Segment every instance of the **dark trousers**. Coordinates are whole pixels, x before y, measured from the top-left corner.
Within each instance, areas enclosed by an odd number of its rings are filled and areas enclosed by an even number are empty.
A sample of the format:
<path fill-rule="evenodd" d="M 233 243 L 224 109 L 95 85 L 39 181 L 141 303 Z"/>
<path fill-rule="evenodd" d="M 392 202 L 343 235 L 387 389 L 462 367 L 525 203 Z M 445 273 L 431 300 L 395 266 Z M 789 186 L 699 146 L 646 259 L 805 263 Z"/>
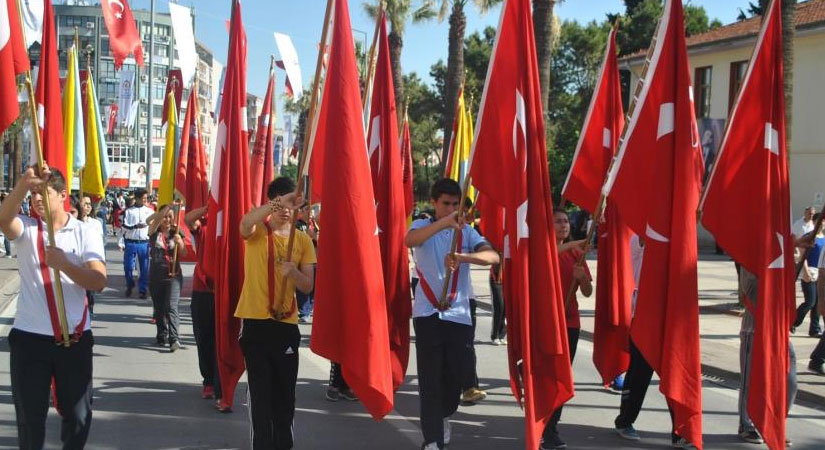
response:
<path fill-rule="evenodd" d="M 340 391 L 350 389 L 344 378 L 340 364 L 335 362 L 331 362 L 329 384 L 330 387 L 334 387 Z"/>
<path fill-rule="evenodd" d="M 545 427 L 543 435 L 544 439 L 548 439 L 554 435 L 558 434 L 557 426 L 561 417 L 563 407 L 559 407 L 553 414 Z M 571 365 L 574 359 L 580 334 L 580 329 L 576 328 L 567 328 L 568 341 Z"/>
<path fill-rule="evenodd" d="M 810 356 L 811 362 L 815 364 L 825 364 L 825 334 L 820 339 L 817 345 L 814 350 Z"/>
<path fill-rule="evenodd" d="M 83 449 L 89 433 L 92 415 L 92 355 L 93 339 L 91 331 L 86 331 L 78 342 L 67 348 L 55 345 L 53 337 L 12 329 L 8 337 L 10 349 L 10 369 L 13 401 L 15 406 L 19 448 L 26 450 L 40 450 L 44 447 L 46 419 L 48 412 L 52 378 L 54 379 L 58 407 L 62 417 L 61 428 L 61 438 L 64 450 Z"/>
<path fill-rule="evenodd" d="M 492 309 L 492 324 L 491 339 L 502 339 L 506 337 L 505 306 L 503 295 L 502 284 L 495 279 L 491 274 L 489 281 L 490 286 Z"/>
<path fill-rule="evenodd" d="M 472 342 L 472 327 L 465 325 L 439 319 L 438 314 L 427 317 L 420 317 L 413 320 L 414 329 L 416 334 L 416 350 L 419 385 L 420 417 L 421 426 L 425 443 L 436 442 L 439 448 L 443 448 L 443 419 L 450 416 L 457 410 L 461 393 L 461 385 L 471 363 L 469 348 Z"/>
<path fill-rule="evenodd" d="M 314 297 L 314 292 L 310 292 L 308 295 L 304 293 L 299 290 L 296 290 L 296 295 L 298 311 L 300 317 L 304 317 L 311 316 L 312 314 L 314 303 L 313 301 Z"/>
<path fill-rule="evenodd" d="M 197 348 L 199 367 L 204 386 L 208 385 L 213 386 L 216 398 L 221 398 L 215 349 L 215 331 L 214 294 L 211 292 L 193 291 L 190 306 L 191 316 L 193 327 L 193 332 Z"/>
<path fill-rule="evenodd" d="M 132 289 L 135 285 L 133 277 L 133 273 L 136 257 L 139 265 L 139 271 L 138 288 L 141 293 L 147 292 L 149 276 L 149 262 L 148 241 L 144 242 L 125 242 L 124 258 L 123 262 L 127 288 Z"/>
<path fill-rule="evenodd" d="M 471 388 L 479 388 L 479 382 L 477 374 L 477 358 L 474 343 L 474 339 L 477 322 L 477 318 L 476 314 L 477 310 L 477 303 L 476 299 L 469 299 L 472 324 L 472 334 L 468 351 L 469 353 L 468 357 L 470 362 L 467 372 L 461 387 L 463 392 Z"/>
<path fill-rule="evenodd" d="M 266 449 L 286 450 L 293 448 L 293 434 L 292 429 L 295 407 L 295 391 L 299 364 L 298 349 L 300 342 L 300 335 L 297 325 L 266 319 L 262 320 L 244 319 L 240 340 L 240 344 L 246 364 L 249 392 L 249 404 L 252 432 L 252 446 L 253 450 Z"/>
<path fill-rule="evenodd" d="M 625 375 L 624 384 L 621 397 L 620 415 L 615 419 L 615 424 L 616 428 L 626 428 L 634 424 L 640 412 L 654 371 L 645 359 L 631 339 L 630 341 L 630 360 L 629 367 Z M 671 436 L 674 441 L 678 438 L 671 426 Z M 669 403 L 668 408 L 671 415 L 671 423 L 673 416 Z"/>
<path fill-rule="evenodd" d="M 809 282 L 801 281 L 801 286 L 804 298 L 804 301 L 797 309 L 796 319 L 794 323 L 794 327 L 799 327 L 804 320 L 806 314 L 810 313 L 809 334 L 817 334 L 821 332 L 820 317 L 816 307 L 818 301 L 816 288 L 817 282 Z"/>
<path fill-rule="evenodd" d="M 179 301 L 182 282 L 182 278 L 180 276 L 173 278 L 153 279 L 150 284 L 150 294 L 152 298 L 154 313 L 154 317 L 156 321 L 157 337 L 158 342 L 162 341 L 171 343 L 179 341 Z"/>
<path fill-rule="evenodd" d="M 11 245 L 9 239 L 7 239 L 4 235 L 3 240 L 3 241 L 5 253 L 6 256 L 11 256 Z"/>

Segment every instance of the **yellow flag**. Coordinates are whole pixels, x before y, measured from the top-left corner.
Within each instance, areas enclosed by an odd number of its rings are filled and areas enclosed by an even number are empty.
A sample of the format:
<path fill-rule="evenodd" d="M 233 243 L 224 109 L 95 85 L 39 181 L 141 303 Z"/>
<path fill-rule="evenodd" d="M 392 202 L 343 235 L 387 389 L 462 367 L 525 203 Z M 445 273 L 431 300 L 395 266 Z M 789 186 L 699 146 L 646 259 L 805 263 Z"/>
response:
<path fill-rule="evenodd" d="M 81 188 L 84 194 L 100 197 L 105 196 L 105 189 L 108 183 L 108 176 L 106 168 L 108 164 L 107 146 L 103 133 L 96 94 L 93 80 L 90 73 L 87 82 L 85 100 L 86 104 L 85 151 L 85 166 L 82 173 Z"/>
<path fill-rule="evenodd" d="M 159 182 L 158 201 L 159 206 L 173 203 L 173 199 L 175 176 L 175 157 L 177 145 L 177 110 L 174 93 L 170 92 L 167 98 L 168 108 L 166 124 L 166 144 L 163 156 L 161 174 Z"/>
<path fill-rule="evenodd" d="M 64 174 L 67 184 L 67 189 L 71 191 L 74 173 L 83 169 L 85 162 L 84 134 L 82 104 L 78 63 L 77 46 L 73 45 L 69 50 L 67 64 L 67 76 L 63 93 L 62 103 L 64 140 L 67 167 L 59 168 Z"/>
<path fill-rule="evenodd" d="M 453 138 L 452 161 L 448 177 L 458 182 L 463 187 L 464 180 L 468 173 L 468 168 L 470 153 L 474 136 L 472 116 L 465 103 L 463 89 L 459 95 L 456 119 L 456 125 L 455 134 Z M 475 201 L 475 189 L 471 185 L 465 196 Z"/>

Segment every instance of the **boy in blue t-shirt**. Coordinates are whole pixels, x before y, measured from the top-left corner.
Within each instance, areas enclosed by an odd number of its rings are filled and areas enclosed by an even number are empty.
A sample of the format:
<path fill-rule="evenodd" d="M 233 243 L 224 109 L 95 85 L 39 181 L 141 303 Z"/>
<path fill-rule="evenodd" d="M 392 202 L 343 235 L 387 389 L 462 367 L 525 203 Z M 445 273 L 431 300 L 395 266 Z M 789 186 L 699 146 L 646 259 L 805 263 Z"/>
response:
<path fill-rule="evenodd" d="M 499 263 L 499 255 L 479 233 L 467 224 L 457 222 L 457 216 L 462 192 L 457 182 L 446 178 L 437 181 L 431 188 L 431 201 L 436 215 L 430 219 L 420 219 L 412 222 L 404 243 L 414 250 L 415 269 L 420 281 L 416 287 L 413 305 L 413 323 L 416 335 L 416 348 L 420 403 L 420 417 L 425 450 L 441 449 L 450 442 L 450 425 L 448 419 L 457 409 L 461 393 L 462 380 L 472 363 L 469 348 L 474 340 L 469 298 L 471 281 L 468 264 L 487 265 Z M 449 282 L 447 299 L 440 298 L 448 266 L 454 270 Z M 452 240 L 455 232 L 460 232 L 457 250 L 453 257 L 450 253 Z"/>

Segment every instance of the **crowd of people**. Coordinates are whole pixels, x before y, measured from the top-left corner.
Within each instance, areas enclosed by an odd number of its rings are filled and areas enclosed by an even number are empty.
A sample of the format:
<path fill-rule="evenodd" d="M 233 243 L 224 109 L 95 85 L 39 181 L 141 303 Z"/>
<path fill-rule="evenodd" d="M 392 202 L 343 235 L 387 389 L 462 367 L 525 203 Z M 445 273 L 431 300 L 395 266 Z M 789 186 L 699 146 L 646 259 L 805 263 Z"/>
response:
<path fill-rule="evenodd" d="M 91 324 L 95 295 L 106 287 L 105 242 L 113 234 L 124 255 L 125 297 L 151 298 L 156 344 L 174 352 L 181 349 L 180 304 L 183 277 L 180 260 L 187 255 L 183 226 L 202 249 L 210 223 L 206 207 L 188 210 L 179 223 L 175 205 L 155 205 L 145 190 L 137 189 L 128 197 L 118 193 L 95 204 L 88 195 L 70 197 L 62 174 L 56 170 L 37 172 L 30 167 L 12 192 L 0 198 L 0 231 L 16 245 L 22 284 L 14 326 L 10 335 L 12 386 L 21 448 L 42 448 L 52 377 L 55 397 L 63 416 L 62 439 L 66 448 L 84 448 L 91 420 L 92 344 Z M 493 309 L 490 342 L 495 345 L 506 344 L 506 318 L 501 281 L 501 251 L 481 235 L 475 222 L 457 218 L 462 189 L 454 180 L 441 179 L 431 187 L 431 214 L 421 213 L 410 225 L 405 240 L 412 257 L 413 316 L 423 449 L 442 449 L 451 442 L 451 417 L 462 403 L 482 402 L 487 395 L 479 386 L 474 348 L 477 304 L 468 265 L 490 266 L 489 283 Z M 314 213 L 303 206 L 292 179 L 279 177 L 268 186 L 268 202 L 246 213 L 239 226 L 246 243 L 244 284 L 234 316 L 243 322 L 239 341 L 248 377 L 252 448 L 292 449 L 300 339 L 298 324 L 312 321 L 312 300 L 319 230 Z M 804 301 L 798 308 L 792 333 L 809 317 L 808 335 L 821 339 L 810 357 L 809 369 L 824 375 L 825 347 L 821 324 L 825 294 L 825 236 L 812 207 L 793 225 Z M 191 297 L 191 313 L 204 399 L 214 399 L 217 410 L 229 413 L 231 402 L 223 400 L 216 358 L 214 284 L 205 265 L 204 252 L 196 252 Z M 565 306 L 570 359 L 575 357 L 580 331 L 578 295 L 593 295 L 593 279 L 583 260 L 584 240 L 574 240 L 570 214 L 561 208 L 553 212 L 562 288 L 575 292 Z M 617 434 L 634 442 L 642 438 L 633 426 L 639 414 L 654 371 L 630 340 L 630 368 L 610 385 L 622 393 L 619 412 L 614 423 Z M 748 309 L 742 318 L 740 361 L 742 377 L 739 405 L 739 437 L 749 443 L 763 442 L 746 411 L 754 317 Z M 332 361 L 326 398 L 331 401 L 358 399 L 344 379 L 340 365 Z M 566 449 L 560 431 L 561 407 L 551 417 L 543 433 L 541 449 Z M 52 268 L 60 271 L 69 330 L 62 330 L 53 293 Z M 645 240 L 634 235 L 630 250 L 636 282 L 643 259 Z M 757 279 L 743 268 L 740 272 L 741 293 L 755 303 Z M 446 306 L 433 294 L 449 269 L 455 276 Z M 49 246 L 43 220 L 46 201 L 51 208 L 57 244 Z M 299 214 L 299 226 L 291 259 L 286 257 L 292 214 Z M 789 406 L 796 395 L 795 352 L 790 344 Z M 694 448 L 692 444 L 672 430 L 673 447 Z M 458 232 L 458 249 L 452 254 L 451 243 Z M 49 198 L 40 195 L 45 184 Z M 72 345 L 55 346 L 55 341 Z"/>

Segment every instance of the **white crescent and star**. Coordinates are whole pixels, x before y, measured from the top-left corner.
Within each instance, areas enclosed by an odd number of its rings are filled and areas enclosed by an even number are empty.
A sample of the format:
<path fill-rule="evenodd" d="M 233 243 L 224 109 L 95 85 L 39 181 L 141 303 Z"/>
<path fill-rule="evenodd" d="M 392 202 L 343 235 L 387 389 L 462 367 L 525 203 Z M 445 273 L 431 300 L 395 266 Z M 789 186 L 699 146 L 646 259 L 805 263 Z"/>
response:
<path fill-rule="evenodd" d="M 118 19 L 122 19 L 123 15 L 123 11 L 125 10 L 125 5 L 119 0 L 107 0 L 110 8 L 114 12 L 115 17 Z M 113 7 L 116 5 L 118 6 L 120 10 L 115 12 L 115 8 Z"/>

